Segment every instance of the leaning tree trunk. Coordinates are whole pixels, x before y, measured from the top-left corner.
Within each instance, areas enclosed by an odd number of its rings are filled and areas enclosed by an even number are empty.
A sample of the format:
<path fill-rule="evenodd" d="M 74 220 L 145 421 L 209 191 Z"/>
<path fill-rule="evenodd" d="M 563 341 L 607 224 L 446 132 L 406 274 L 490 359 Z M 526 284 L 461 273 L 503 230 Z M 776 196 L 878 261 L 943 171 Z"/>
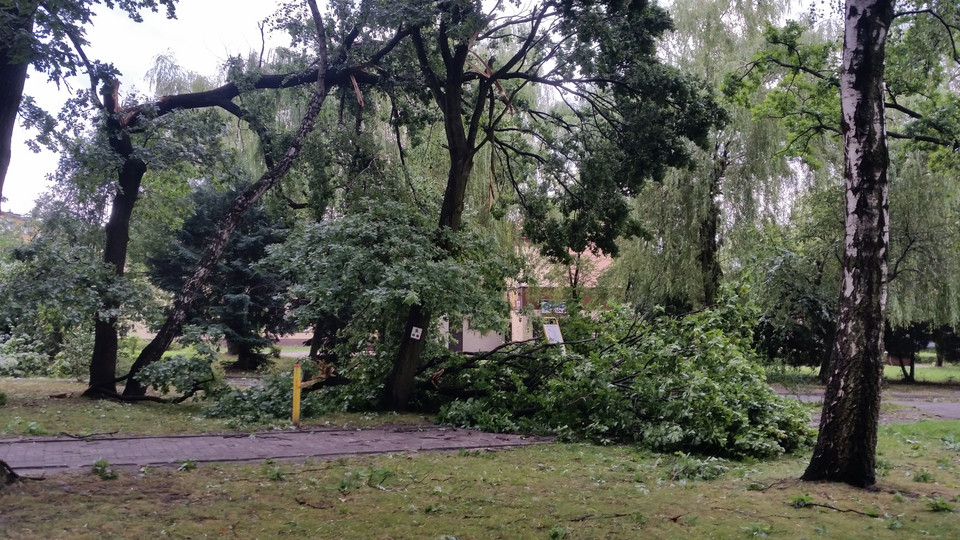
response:
<path fill-rule="evenodd" d="M 106 112 L 109 116 L 107 127 L 110 133 L 110 144 L 114 152 L 123 158 L 123 163 L 118 173 L 118 187 L 112 203 L 111 213 L 105 228 L 104 262 L 112 269 L 116 280 L 124 275 L 132 213 L 138 197 L 140 185 L 147 168 L 145 163 L 134 155 L 134 148 L 128 132 L 124 130 L 118 115 L 117 85 L 115 81 L 113 91 L 108 93 L 105 102 Z M 95 318 L 95 338 L 89 373 L 89 387 L 83 394 L 89 397 L 116 396 L 116 371 L 118 351 L 117 315 L 99 316 Z M 120 299 L 109 297 L 105 299 L 101 312 L 116 314 L 120 307 Z"/>
<path fill-rule="evenodd" d="M 239 223 L 245 211 L 258 201 L 268 190 L 277 184 L 290 169 L 300 154 L 307 135 L 313 130 L 316 120 L 327 94 L 327 88 L 325 79 L 327 62 L 326 53 L 326 38 L 315 0 L 308 0 L 317 27 L 320 52 L 317 86 L 296 134 L 282 158 L 259 179 L 236 198 L 206 248 L 204 254 L 190 278 L 185 283 L 176 297 L 165 321 L 155 337 L 143 350 L 131 368 L 123 394 L 125 396 L 143 396 L 147 389 L 135 378 L 137 373 L 146 366 L 160 359 L 182 328 L 188 313 L 222 254 L 233 231 Z"/>
<path fill-rule="evenodd" d="M 17 44 L 11 40 L 4 40 L 0 45 L 0 107 L 0 201 L 2 201 L 3 186 L 12 156 L 12 139 L 32 52 L 24 46 L 22 40 Z M 0 10 L 10 25 L 8 31 L 12 34 L 20 34 L 33 35 L 34 17 L 37 7 L 35 1 Z"/>
<path fill-rule="evenodd" d="M 893 0 L 846 0 L 841 82 L 842 133 L 845 159 L 845 253 L 836 340 L 833 349 L 818 438 L 811 460 L 801 479 L 844 482 L 861 488 L 875 484 L 875 460 L 883 364 L 883 340 L 888 244 L 888 155 L 885 137 L 883 83 L 885 39 L 893 16 Z"/>

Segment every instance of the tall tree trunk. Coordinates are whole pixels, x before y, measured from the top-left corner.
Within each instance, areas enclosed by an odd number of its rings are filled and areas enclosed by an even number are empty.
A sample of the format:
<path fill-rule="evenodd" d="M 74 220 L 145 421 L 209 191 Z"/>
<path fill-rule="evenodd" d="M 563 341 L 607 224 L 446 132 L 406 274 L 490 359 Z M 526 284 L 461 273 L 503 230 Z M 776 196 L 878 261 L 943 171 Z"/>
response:
<path fill-rule="evenodd" d="M 883 363 L 883 340 L 888 244 L 888 156 L 885 135 L 883 88 L 885 41 L 893 15 L 893 0 L 846 0 L 841 82 L 842 131 L 845 157 L 846 225 L 843 279 L 836 336 L 817 443 L 803 479 L 844 482 L 860 488 L 875 484 L 875 461 Z"/>
<path fill-rule="evenodd" d="M 12 158 L 12 140 L 25 83 L 28 66 L 32 58 L 32 52 L 24 46 L 23 39 L 16 42 L 9 38 L 0 43 L 0 105 L 0 202 L 2 202 L 3 187 L 10 162 Z M 12 37 L 19 35 L 32 35 L 37 2 L 22 2 L 14 6 L 5 8 L 0 11 L 11 24 L 3 33 Z"/>
<path fill-rule="evenodd" d="M 491 84 L 481 80 L 468 130 L 464 125 L 463 112 L 463 72 L 469 49 L 466 44 L 460 43 L 450 51 L 445 28 L 442 24 L 438 40 L 443 56 L 446 75 L 443 81 L 433 72 L 422 37 L 417 31 L 411 34 L 420 66 L 433 96 L 444 116 L 444 126 L 450 164 L 438 225 L 437 244 L 448 252 L 456 249 L 445 241 L 444 229 L 458 231 L 461 226 L 467 186 L 473 168 L 476 136 L 483 104 Z M 404 326 L 404 334 L 391 372 L 385 384 L 384 405 L 393 410 L 405 410 L 413 394 L 415 379 L 433 315 L 421 305 L 414 305 L 409 309 Z"/>
<path fill-rule="evenodd" d="M 385 386 L 385 405 L 392 410 L 400 411 L 406 409 L 413 394 L 416 373 L 417 373 L 433 315 L 421 305 L 413 305 L 408 312 L 404 327 L 404 332 L 394 364 Z M 445 245 L 443 238 L 443 229 L 459 230 L 462 220 L 467 183 L 473 167 L 473 153 L 467 142 L 463 140 L 456 146 L 450 145 L 451 167 L 440 216 L 437 242 L 447 251 L 451 251 L 455 246 Z"/>
<path fill-rule="evenodd" d="M 104 261 L 113 271 L 117 280 L 124 275 L 131 218 L 139 193 L 140 184 L 147 169 L 146 164 L 134 155 L 133 144 L 128 133 L 123 127 L 118 116 L 117 83 L 113 82 L 114 88 L 105 101 L 105 107 L 108 115 L 107 128 L 110 132 L 110 143 L 113 151 L 123 159 L 123 164 L 118 172 L 118 187 L 113 199 L 110 217 L 105 227 Z M 97 316 L 95 320 L 95 338 L 89 373 L 89 385 L 84 395 L 91 397 L 116 396 L 116 372 L 118 349 L 117 316 L 104 317 Z M 107 297 L 101 310 L 106 313 L 116 313 L 121 306 L 118 298 Z"/>
<path fill-rule="evenodd" d="M 722 272 L 718 257 L 720 246 L 718 235 L 721 214 L 718 198 L 721 188 L 721 183 L 729 164 L 727 145 L 718 141 L 715 146 L 713 157 L 713 167 L 709 180 L 707 213 L 701 220 L 699 232 L 700 248 L 698 258 L 701 268 L 703 299 L 703 306 L 709 306 L 714 305 L 722 276 Z"/>
<path fill-rule="evenodd" d="M 185 283 L 176 297 L 164 323 L 152 341 L 146 346 L 132 366 L 123 394 L 125 396 L 143 396 L 147 389 L 136 379 L 136 374 L 144 367 L 160 359 L 182 328 L 188 313 L 223 252 L 233 231 L 240 222 L 244 212 L 259 200 L 265 193 L 279 182 L 292 166 L 300 154 L 307 135 L 313 130 L 316 120 L 327 94 L 327 88 L 325 79 L 327 63 L 326 36 L 315 0 L 308 0 L 318 32 L 318 42 L 320 47 L 317 86 L 296 134 L 282 158 L 253 184 L 237 197 L 222 220 L 217 231 L 206 247 L 204 254 L 193 274 Z"/>

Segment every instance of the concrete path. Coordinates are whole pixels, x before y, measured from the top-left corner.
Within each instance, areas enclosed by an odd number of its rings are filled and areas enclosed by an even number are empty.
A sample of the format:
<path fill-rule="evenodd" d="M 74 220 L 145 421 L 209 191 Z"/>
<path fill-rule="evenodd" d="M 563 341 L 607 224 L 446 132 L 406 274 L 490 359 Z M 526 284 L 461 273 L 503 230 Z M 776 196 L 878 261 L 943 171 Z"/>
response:
<path fill-rule="evenodd" d="M 274 431 L 249 434 L 67 438 L 57 437 L 0 439 L 0 458 L 21 475 L 33 475 L 80 470 L 91 467 L 94 461 L 104 458 L 114 467 L 171 466 L 190 460 L 198 463 L 211 462 L 255 462 L 267 459 L 287 460 L 326 459 L 348 455 L 378 454 L 382 453 L 506 448 L 548 442 L 549 438 L 507 434 L 493 434 L 441 426 L 386 426 L 370 429 L 315 429 L 300 431 Z M 922 419 L 960 419 L 960 395 L 934 397 L 895 393 L 885 393 L 883 401 L 914 408 L 919 412 L 911 421 Z M 792 392 L 779 388 L 782 395 L 808 402 L 822 401 L 822 394 L 814 392 Z M 895 417 L 891 421 L 905 421 Z"/>
<path fill-rule="evenodd" d="M 960 403 L 956 402 L 929 402 L 914 400 L 890 400 L 885 402 L 917 408 L 924 414 L 938 417 L 945 420 L 960 420 Z"/>
<path fill-rule="evenodd" d="M 0 458 L 22 476 L 78 470 L 91 467 L 94 461 L 103 458 L 112 466 L 171 466 L 190 460 L 197 462 L 253 462 L 268 459 L 303 461 L 310 458 L 323 459 L 351 455 L 466 449 L 490 449 L 514 447 L 550 441 L 546 438 L 508 434 L 495 434 L 438 426 L 389 426 L 373 429 L 314 429 L 307 431 L 277 431 L 248 434 L 167 436 L 163 437 L 35 438 L 0 439 Z"/>
<path fill-rule="evenodd" d="M 943 420 L 960 420 L 960 392 L 950 395 L 925 396 L 921 394 L 915 394 L 900 392 L 884 392 L 882 396 L 882 402 L 915 408 L 924 415 Z M 809 392 L 805 391 L 797 392 L 787 390 L 783 388 L 775 387 L 776 391 L 785 397 L 796 399 L 803 402 L 821 402 L 823 398 L 822 392 Z"/>

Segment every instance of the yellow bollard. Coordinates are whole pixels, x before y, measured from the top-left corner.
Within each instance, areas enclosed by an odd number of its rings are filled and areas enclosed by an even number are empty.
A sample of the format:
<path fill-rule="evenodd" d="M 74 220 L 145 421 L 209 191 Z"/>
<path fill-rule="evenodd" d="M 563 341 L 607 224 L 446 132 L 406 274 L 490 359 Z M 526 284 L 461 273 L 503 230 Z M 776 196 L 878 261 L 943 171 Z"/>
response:
<path fill-rule="evenodd" d="M 293 365 L 293 390 L 292 421 L 294 426 L 299 427 L 300 408 L 301 386 L 301 365 L 298 363 Z"/>

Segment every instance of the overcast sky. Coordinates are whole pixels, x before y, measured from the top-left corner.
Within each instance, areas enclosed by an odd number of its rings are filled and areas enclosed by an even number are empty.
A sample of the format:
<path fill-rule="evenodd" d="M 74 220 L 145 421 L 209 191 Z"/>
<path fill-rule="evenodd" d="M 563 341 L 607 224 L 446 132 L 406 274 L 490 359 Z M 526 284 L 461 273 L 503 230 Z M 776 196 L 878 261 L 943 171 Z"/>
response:
<path fill-rule="evenodd" d="M 130 21 L 125 14 L 104 9 L 100 11 L 88 33 L 89 48 L 85 51 L 89 57 L 112 63 L 122 72 L 121 94 L 136 88 L 143 94 L 148 90 L 143 77 L 152 64 L 153 58 L 162 53 L 172 52 L 181 66 L 188 70 L 210 76 L 217 75 L 220 67 L 229 56 L 261 50 L 261 40 L 258 22 L 273 13 L 279 0 L 178 0 L 177 20 L 167 20 L 163 13 L 146 13 L 141 24 Z M 25 215 L 33 209 L 34 201 L 47 188 L 46 176 L 56 169 L 58 157 L 50 152 L 34 154 L 23 143 L 30 135 L 18 126 L 15 133 L 12 159 L 3 188 L 3 195 L 7 200 L 0 209 Z M 46 80 L 44 75 L 31 72 L 24 93 L 35 98 L 47 111 L 56 114 L 69 93 Z M 268 45 L 285 45 L 285 36 L 276 35 L 268 39 Z M 90 83 L 84 78 L 73 82 L 74 88 Z"/>

